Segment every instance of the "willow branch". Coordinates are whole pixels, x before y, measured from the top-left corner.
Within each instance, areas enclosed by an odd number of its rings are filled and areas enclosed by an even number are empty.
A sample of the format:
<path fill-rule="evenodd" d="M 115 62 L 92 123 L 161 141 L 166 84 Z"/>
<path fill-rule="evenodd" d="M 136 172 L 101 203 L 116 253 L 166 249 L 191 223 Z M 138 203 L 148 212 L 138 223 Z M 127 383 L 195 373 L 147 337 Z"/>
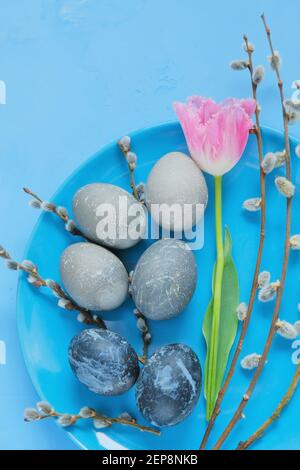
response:
<path fill-rule="evenodd" d="M 276 408 L 272 414 L 248 439 L 244 441 L 239 443 L 237 450 L 245 450 L 251 446 L 255 442 L 261 438 L 266 431 L 280 416 L 285 407 L 287 406 L 295 393 L 300 380 L 300 362 L 294 374 L 291 382 L 285 394 Z"/>
<path fill-rule="evenodd" d="M 68 212 L 66 208 L 57 206 L 53 203 L 42 200 L 39 196 L 28 188 L 24 186 L 23 191 L 30 196 L 31 196 L 32 200 L 30 201 L 30 205 L 35 208 L 40 209 L 46 212 L 50 212 L 57 216 L 61 220 L 65 223 L 65 229 L 73 235 L 83 237 L 81 238 L 86 238 L 80 230 L 76 226 L 73 220 L 69 217 Z"/>
<path fill-rule="evenodd" d="M 40 274 L 36 265 L 30 261 L 27 260 L 20 263 L 12 259 L 9 253 L 2 247 L 0 247 L 0 258 L 6 260 L 7 266 L 10 269 L 18 271 L 23 271 L 27 276 L 27 280 L 33 287 L 38 288 L 44 287 L 48 288 L 51 292 L 58 300 L 58 306 L 66 310 L 79 312 L 80 316 L 82 322 L 89 325 L 93 325 L 106 330 L 106 326 L 104 322 L 98 315 L 94 315 L 88 310 L 77 305 L 60 286 L 58 283 L 50 279 L 44 279 Z"/>
<path fill-rule="evenodd" d="M 72 415 L 55 411 L 48 403 L 41 402 L 41 406 L 45 406 L 50 409 L 46 413 L 33 409 L 25 409 L 25 421 L 29 422 L 36 421 L 41 421 L 48 418 L 56 418 L 61 426 L 66 427 L 75 425 L 78 421 L 83 419 L 85 420 L 93 419 L 96 427 L 97 427 L 95 422 L 100 422 L 105 427 L 109 427 L 115 424 L 125 425 L 139 430 L 139 431 L 151 433 L 160 437 L 161 431 L 157 429 L 139 424 L 135 419 L 126 413 L 115 418 L 109 417 L 100 413 L 92 408 L 85 407 L 77 414 Z"/>
<path fill-rule="evenodd" d="M 265 174 L 262 169 L 263 151 L 262 138 L 260 124 L 260 109 L 257 102 L 257 84 L 254 83 L 252 79 L 253 71 L 253 61 L 252 59 L 253 49 L 249 47 L 248 38 L 244 35 L 244 39 L 248 55 L 248 66 L 252 87 L 252 94 L 253 98 L 256 102 L 256 108 L 255 112 L 256 126 L 255 133 L 257 141 L 258 154 L 260 167 L 260 180 L 261 202 L 261 214 L 260 233 L 258 250 L 250 295 L 247 312 L 247 316 L 243 323 L 239 339 L 229 370 L 222 386 L 219 392 L 214 409 L 200 446 L 200 449 L 205 449 L 209 437 L 217 417 L 220 412 L 220 407 L 226 392 L 229 386 L 235 371 L 236 366 L 240 355 L 248 328 L 252 312 L 258 285 L 258 278 L 260 270 L 262 256 L 265 236 L 266 208 L 265 185 Z"/>
<path fill-rule="evenodd" d="M 269 331 L 263 352 L 258 366 L 248 388 L 241 401 L 233 417 L 226 427 L 213 449 L 219 450 L 224 442 L 230 434 L 241 417 L 244 409 L 249 401 L 264 367 L 275 335 L 277 330 L 277 324 L 287 272 L 290 249 L 291 212 L 292 202 L 292 196 L 286 201 L 286 213 L 285 236 L 282 267 L 280 281 L 280 285 L 278 289 L 271 325 Z M 279 67 L 275 67 L 275 71 L 279 90 L 283 116 L 284 132 L 286 159 L 285 163 L 286 171 L 286 177 L 290 180 L 291 174 L 289 133 L 288 126 L 289 122 L 288 117 L 285 111 L 284 102 L 283 84 L 281 78 Z M 270 29 L 267 25 L 264 15 L 262 15 L 262 18 L 273 58 L 275 64 L 276 60 L 275 52 L 272 43 Z"/>

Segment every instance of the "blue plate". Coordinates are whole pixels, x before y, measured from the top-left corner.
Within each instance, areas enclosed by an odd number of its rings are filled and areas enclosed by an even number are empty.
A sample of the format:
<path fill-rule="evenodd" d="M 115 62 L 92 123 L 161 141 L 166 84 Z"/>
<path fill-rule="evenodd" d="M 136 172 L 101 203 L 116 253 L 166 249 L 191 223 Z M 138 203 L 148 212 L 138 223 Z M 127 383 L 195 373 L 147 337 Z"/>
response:
<path fill-rule="evenodd" d="M 76 321 L 76 314 L 60 309 L 47 290 L 41 292 L 31 286 L 20 276 L 17 305 L 19 334 L 27 367 L 34 385 L 39 395 L 50 402 L 60 411 L 74 413 L 86 404 L 114 416 L 126 410 L 146 424 L 135 405 L 134 389 L 120 397 L 104 398 L 94 395 L 78 382 L 70 370 L 67 358 L 67 350 L 70 340 L 83 326 Z M 259 170 L 255 137 L 250 136 L 247 148 L 240 162 L 224 179 L 224 222 L 229 226 L 233 240 L 233 254 L 239 275 L 242 301 L 248 302 L 259 237 L 260 213 L 246 213 L 241 207 L 244 199 L 259 195 Z M 206 175 L 210 198 L 205 217 L 205 241 L 203 249 L 195 252 L 198 266 L 198 287 L 187 309 L 176 319 L 160 322 L 152 322 L 153 341 L 150 352 L 167 343 L 182 342 L 191 345 L 204 365 L 205 347 L 201 330 L 203 316 L 211 294 L 211 274 L 215 256 L 214 229 L 213 179 Z M 91 449 L 197 449 L 205 428 L 205 402 L 202 394 L 197 407 L 189 418 L 179 425 L 163 430 L 161 438 L 117 425 L 104 432 L 96 432 L 90 422 L 81 422 L 67 432 L 80 447 Z M 268 417 L 285 391 L 295 369 L 291 356 L 297 344 L 277 336 L 274 341 L 269 359 L 254 394 L 245 411 L 246 417 L 239 422 L 223 448 L 234 449 L 239 441 L 247 437 Z M 114 142 L 85 162 L 61 187 L 51 200 L 70 209 L 72 197 L 78 188 L 91 182 L 110 182 L 129 190 L 126 162 Z M 42 276 L 59 280 L 59 259 L 64 248 L 77 240 L 66 232 L 59 220 L 50 214 L 44 213 L 40 218 L 32 235 L 25 256 L 38 264 Z M 187 152 L 185 141 L 178 123 L 170 123 L 132 133 L 133 147 L 139 157 L 137 173 L 137 180 L 145 181 L 152 166 L 165 153 L 176 150 Z M 284 235 L 285 201 L 274 188 L 274 176 L 285 172 L 281 167 L 267 176 L 267 212 L 266 241 L 261 268 L 271 271 L 273 281 L 280 277 Z M 300 408 L 298 394 L 292 401 L 280 419 L 254 448 L 261 449 L 300 449 Z M 262 304 L 256 302 L 247 338 L 241 356 L 253 352 L 261 353 L 269 327 L 274 303 Z M 212 445 L 228 421 L 245 391 L 253 372 L 245 371 L 238 366 L 210 441 Z M 292 252 L 280 317 L 293 322 L 298 319 L 297 306 L 300 296 L 300 252 Z M 124 336 L 139 351 L 141 347 L 140 337 L 135 325 L 132 301 L 128 300 L 121 308 L 105 315 L 110 328 Z M 119 254 L 129 272 L 134 267 L 138 258 L 151 242 L 143 241 L 135 248 Z M 283 149 L 283 135 L 264 128 L 264 152 Z M 293 209 L 293 233 L 299 232 L 300 209 L 298 188 Z M 299 185 L 300 175 L 298 160 L 293 157 L 293 181 Z M 296 141 L 291 139 L 293 156 Z"/>

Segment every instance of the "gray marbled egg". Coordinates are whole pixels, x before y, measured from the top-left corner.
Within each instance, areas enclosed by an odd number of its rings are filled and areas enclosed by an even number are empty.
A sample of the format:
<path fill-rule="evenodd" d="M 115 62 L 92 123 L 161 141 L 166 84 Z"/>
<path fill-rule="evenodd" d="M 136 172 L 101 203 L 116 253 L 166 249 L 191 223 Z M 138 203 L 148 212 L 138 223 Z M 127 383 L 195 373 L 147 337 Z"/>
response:
<path fill-rule="evenodd" d="M 73 338 L 69 346 L 68 355 L 71 367 L 80 382 L 87 386 L 89 390 L 100 395 L 110 396 L 119 395 L 130 389 L 135 383 L 139 374 L 139 367 L 137 355 L 129 343 L 118 334 L 108 330 L 94 329 L 85 329 Z"/>
<path fill-rule="evenodd" d="M 152 355 L 143 369 L 137 382 L 136 397 L 138 407 L 145 418 L 152 424 L 159 427 L 175 425 L 184 420 L 192 411 L 196 405 L 200 394 L 202 378 L 201 367 L 198 358 L 191 348 L 183 344 L 172 344 L 163 347 Z"/>
<path fill-rule="evenodd" d="M 94 183 L 85 186 L 78 190 L 73 199 L 73 212 L 76 223 L 85 236 L 90 240 L 105 246 L 121 249 L 129 248 L 137 244 L 144 235 L 146 228 L 146 217 L 145 208 L 130 194 L 121 188 L 111 184 L 101 183 Z"/>
<path fill-rule="evenodd" d="M 201 171 L 194 161 L 188 156 L 180 152 L 171 152 L 160 158 L 153 168 L 149 175 L 146 186 L 145 194 L 146 204 L 155 222 L 167 230 L 177 231 L 188 230 L 200 221 L 203 216 L 208 199 L 208 191 L 205 179 Z M 175 204 L 178 205 L 179 213 L 176 209 L 168 218 L 168 213 L 162 204 L 166 204 L 169 207 Z M 162 210 L 164 215 L 162 219 Z"/>
<path fill-rule="evenodd" d="M 123 303 L 127 296 L 128 290 L 128 274 L 122 262 L 112 253 L 105 248 L 88 242 L 84 242 L 71 245 L 66 248 L 61 257 L 60 264 L 60 269 L 61 279 L 64 287 L 73 300 L 79 305 L 90 310 L 101 311 L 116 309 Z"/>
<path fill-rule="evenodd" d="M 196 264 L 194 256 L 187 244 L 182 241 L 173 239 L 164 239 L 156 242 L 145 251 L 139 260 L 132 276 L 131 291 L 133 300 L 136 306 L 147 318 L 155 320 L 163 320 L 172 318 L 182 312 L 191 299 L 196 286 L 197 272 Z"/>

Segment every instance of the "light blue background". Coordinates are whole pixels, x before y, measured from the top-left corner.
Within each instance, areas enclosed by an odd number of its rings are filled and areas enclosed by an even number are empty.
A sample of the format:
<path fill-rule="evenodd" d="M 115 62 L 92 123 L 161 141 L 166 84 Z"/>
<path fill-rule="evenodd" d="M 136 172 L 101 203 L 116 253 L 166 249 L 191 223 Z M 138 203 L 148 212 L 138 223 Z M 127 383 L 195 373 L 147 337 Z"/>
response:
<path fill-rule="evenodd" d="M 0 212 L 1 216 L 0 241 L 17 259 L 21 258 L 29 235 L 38 214 L 27 207 L 27 201 L 20 188 L 27 184 L 45 198 L 49 197 L 66 177 L 82 162 L 106 143 L 134 129 L 174 119 L 171 103 L 175 99 L 183 99 L 190 94 L 197 93 L 221 99 L 231 95 L 243 97 L 249 95 L 249 80 L 245 75 L 232 72 L 228 67 L 229 61 L 242 56 L 241 49 L 242 35 L 245 31 L 257 47 L 256 62 L 263 61 L 268 51 L 259 15 L 264 10 L 272 27 L 274 40 L 284 58 L 283 77 L 288 87 L 293 79 L 300 78 L 300 58 L 298 53 L 300 14 L 299 0 L 242 2 L 238 0 L 217 1 L 182 0 L 0 0 L 0 79 L 5 81 L 7 88 L 7 104 L 0 106 L 1 137 L 0 142 Z M 0 365 L 0 449 L 74 449 L 75 447 L 52 422 L 28 425 L 22 421 L 23 408 L 35 404 L 37 397 L 26 372 L 17 337 L 15 315 L 16 275 L 0 267 L 1 302 L 0 307 L 0 340 L 5 341 L 7 350 L 7 365 Z M 260 100 L 263 107 L 263 123 L 281 130 L 281 118 L 273 75 L 268 71 Z M 291 131 L 300 138 L 300 128 L 298 124 Z"/>

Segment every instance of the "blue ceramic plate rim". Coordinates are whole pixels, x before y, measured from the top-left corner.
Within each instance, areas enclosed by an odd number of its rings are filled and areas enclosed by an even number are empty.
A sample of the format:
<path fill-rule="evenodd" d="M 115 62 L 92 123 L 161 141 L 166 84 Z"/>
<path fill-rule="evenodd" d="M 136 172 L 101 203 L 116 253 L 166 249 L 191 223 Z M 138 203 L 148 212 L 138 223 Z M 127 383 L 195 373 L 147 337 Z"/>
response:
<path fill-rule="evenodd" d="M 34 370 L 25 352 L 25 341 L 26 333 L 22 328 L 21 318 L 24 313 L 22 306 L 21 281 L 21 272 L 18 278 L 18 284 L 16 298 L 16 307 L 17 325 L 18 333 L 21 349 L 25 364 L 27 370 L 31 381 L 37 393 L 42 400 L 46 400 L 47 398 L 41 391 L 38 381 L 35 377 Z M 53 201 L 74 176 L 81 172 L 85 165 L 100 157 L 101 159 L 101 154 L 115 147 L 117 138 L 102 147 L 96 152 L 82 163 L 60 184 L 58 188 L 49 200 Z M 133 138 L 145 133 L 160 132 L 165 132 L 179 127 L 179 123 L 176 120 L 141 128 L 132 132 L 127 133 Z M 24 251 L 24 258 L 25 260 L 33 239 L 43 220 L 44 214 L 41 213 L 32 231 Z M 268 126 L 261 126 L 262 131 L 267 134 L 283 138 L 283 133 Z M 73 433 L 69 431 L 67 434 L 72 441 L 80 448 L 85 450 L 89 450 L 85 445 L 81 443 Z M 290 142 L 296 144 L 299 142 L 297 138 L 293 136 L 289 136 Z M 106 450 L 104 447 L 99 444 L 99 450 Z"/>

